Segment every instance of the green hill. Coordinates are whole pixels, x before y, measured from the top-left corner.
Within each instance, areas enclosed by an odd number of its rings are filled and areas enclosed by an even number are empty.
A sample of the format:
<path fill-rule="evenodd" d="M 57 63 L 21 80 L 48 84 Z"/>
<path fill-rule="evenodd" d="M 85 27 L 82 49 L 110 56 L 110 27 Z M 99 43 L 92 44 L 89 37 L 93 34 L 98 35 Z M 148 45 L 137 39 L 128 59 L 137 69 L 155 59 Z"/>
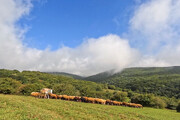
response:
<path fill-rule="evenodd" d="M 91 120 L 124 120 L 179 120 L 180 116 L 180 114 L 175 111 L 171 110 L 161 109 L 146 108 L 146 107 L 142 109 L 137 108 L 133 108 L 118 106 L 102 105 L 98 104 L 84 103 L 77 102 L 52 99 L 39 99 L 32 97 L 28 96 L 6 95 L 0 94 L 0 119 L 3 120 L 16 120 L 14 119 L 21 120 L 64 120 L 69 119 L 78 120 L 82 119 Z"/>
<path fill-rule="evenodd" d="M 176 66 L 172 67 L 159 67 L 131 68 L 127 68 L 120 72 L 115 74 L 111 75 L 107 72 L 102 73 L 92 76 L 88 77 L 86 80 L 102 83 L 107 83 L 123 89 L 130 89 L 133 91 L 139 92 L 142 93 L 152 93 L 158 95 L 169 97 L 173 97 L 180 98 L 180 68 L 179 66 Z"/>
<path fill-rule="evenodd" d="M 86 77 L 84 77 L 77 75 L 69 73 L 61 72 L 44 72 L 47 73 L 55 75 L 62 75 L 74 78 L 74 79 L 78 79 L 81 80 L 85 78 Z"/>
<path fill-rule="evenodd" d="M 142 93 L 140 94 L 136 92 L 132 92 L 131 90 L 122 90 L 121 88 L 106 84 L 102 84 L 89 81 L 79 80 L 73 78 L 68 76 L 60 75 L 54 75 L 46 73 L 44 73 L 36 71 L 24 71 L 20 72 L 16 70 L 12 70 L 0 69 L 0 94 L 9 94 L 24 95 L 28 96 L 32 92 L 37 92 L 41 90 L 43 88 L 49 88 L 53 89 L 53 93 L 63 95 L 63 94 L 67 95 L 76 96 L 84 96 L 98 98 L 115 100 L 123 102 L 130 102 L 142 104 L 144 106 L 157 108 L 161 108 L 176 109 L 176 108 L 178 104 L 178 99 L 173 98 L 163 97 L 151 94 Z M 155 91 L 156 92 L 159 90 Z"/>

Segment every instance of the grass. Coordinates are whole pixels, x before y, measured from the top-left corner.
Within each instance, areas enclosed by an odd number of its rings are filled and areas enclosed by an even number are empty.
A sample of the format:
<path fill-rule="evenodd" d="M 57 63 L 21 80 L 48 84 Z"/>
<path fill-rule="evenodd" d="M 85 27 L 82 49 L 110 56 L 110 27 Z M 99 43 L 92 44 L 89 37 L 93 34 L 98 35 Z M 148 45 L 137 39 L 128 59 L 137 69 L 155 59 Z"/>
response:
<path fill-rule="evenodd" d="M 64 120 L 68 119 L 77 120 L 81 119 L 92 120 L 100 120 L 98 119 L 105 120 L 180 120 L 180 113 L 175 112 L 177 111 L 162 109 L 144 108 L 142 109 L 125 107 L 117 106 L 101 105 L 97 104 L 83 103 L 76 102 L 51 99 L 40 99 L 34 98 L 30 96 L 5 95 L 0 94 L 0 120 L 59 120 L 63 119 Z"/>

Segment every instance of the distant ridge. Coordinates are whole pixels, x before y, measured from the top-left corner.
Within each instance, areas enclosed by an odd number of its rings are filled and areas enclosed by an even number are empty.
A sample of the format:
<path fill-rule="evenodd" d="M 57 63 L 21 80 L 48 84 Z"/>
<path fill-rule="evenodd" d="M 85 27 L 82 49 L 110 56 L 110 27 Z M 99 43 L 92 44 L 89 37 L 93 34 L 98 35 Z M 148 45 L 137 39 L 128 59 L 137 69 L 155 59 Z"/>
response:
<path fill-rule="evenodd" d="M 84 77 L 77 75 L 69 73 L 61 72 L 45 72 L 47 73 L 55 75 L 62 75 L 74 78 L 75 79 L 79 79 L 80 80 L 84 79 Z"/>

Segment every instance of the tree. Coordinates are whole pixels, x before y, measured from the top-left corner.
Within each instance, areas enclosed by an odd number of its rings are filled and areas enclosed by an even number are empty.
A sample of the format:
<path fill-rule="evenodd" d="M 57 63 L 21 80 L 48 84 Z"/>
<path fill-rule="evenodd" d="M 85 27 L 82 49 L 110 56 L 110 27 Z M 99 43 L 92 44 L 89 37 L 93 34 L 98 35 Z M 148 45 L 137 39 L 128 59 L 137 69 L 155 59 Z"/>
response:
<path fill-rule="evenodd" d="M 110 99 L 115 100 L 123 102 L 129 102 L 131 100 L 127 97 L 128 95 L 128 93 L 126 92 L 116 91 L 118 92 L 114 92 L 114 94 L 112 98 Z"/>
<path fill-rule="evenodd" d="M 7 94 L 13 94 L 17 93 L 18 88 L 22 85 L 21 84 L 20 82 L 15 80 L 11 78 L 0 78 L 0 93 Z"/>
<path fill-rule="evenodd" d="M 53 89 L 54 93 L 64 95 L 62 94 L 69 95 L 79 95 L 80 93 L 79 92 L 73 85 L 69 84 L 56 84 L 58 85 L 54 85 Z"/>
<path fill-rule="evenodd" d="M 45 87 L 41 84 L 39 84 L 35 83 L 37 84 L 32 84 L 22 85 L 19 89 L 19 93 L 25 95 L 30 95 L 31 92 L 38 92 L 43 88 Z"/>
<path fill-rule="evenodd" d="M 153 107 L 162 109 L 166 107 L 167 105 L 165 102 L 165 101 L 158 97 L 154 97 L 152 102 L 151 105 Z"/>

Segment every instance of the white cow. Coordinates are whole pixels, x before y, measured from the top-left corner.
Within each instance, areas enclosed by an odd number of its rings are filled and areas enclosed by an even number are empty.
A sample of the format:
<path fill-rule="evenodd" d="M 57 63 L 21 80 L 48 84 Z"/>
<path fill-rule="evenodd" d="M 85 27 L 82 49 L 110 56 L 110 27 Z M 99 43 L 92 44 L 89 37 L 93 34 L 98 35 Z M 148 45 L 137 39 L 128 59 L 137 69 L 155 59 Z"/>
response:
<path fill-rule="evenodd" d="M 52 89 L 46 88 L 44 88 L 40 90 L 40 93 L 44 94 L 44 98 L 48 98 L 49 100 L 49 94 L 52 94 Z"/>

